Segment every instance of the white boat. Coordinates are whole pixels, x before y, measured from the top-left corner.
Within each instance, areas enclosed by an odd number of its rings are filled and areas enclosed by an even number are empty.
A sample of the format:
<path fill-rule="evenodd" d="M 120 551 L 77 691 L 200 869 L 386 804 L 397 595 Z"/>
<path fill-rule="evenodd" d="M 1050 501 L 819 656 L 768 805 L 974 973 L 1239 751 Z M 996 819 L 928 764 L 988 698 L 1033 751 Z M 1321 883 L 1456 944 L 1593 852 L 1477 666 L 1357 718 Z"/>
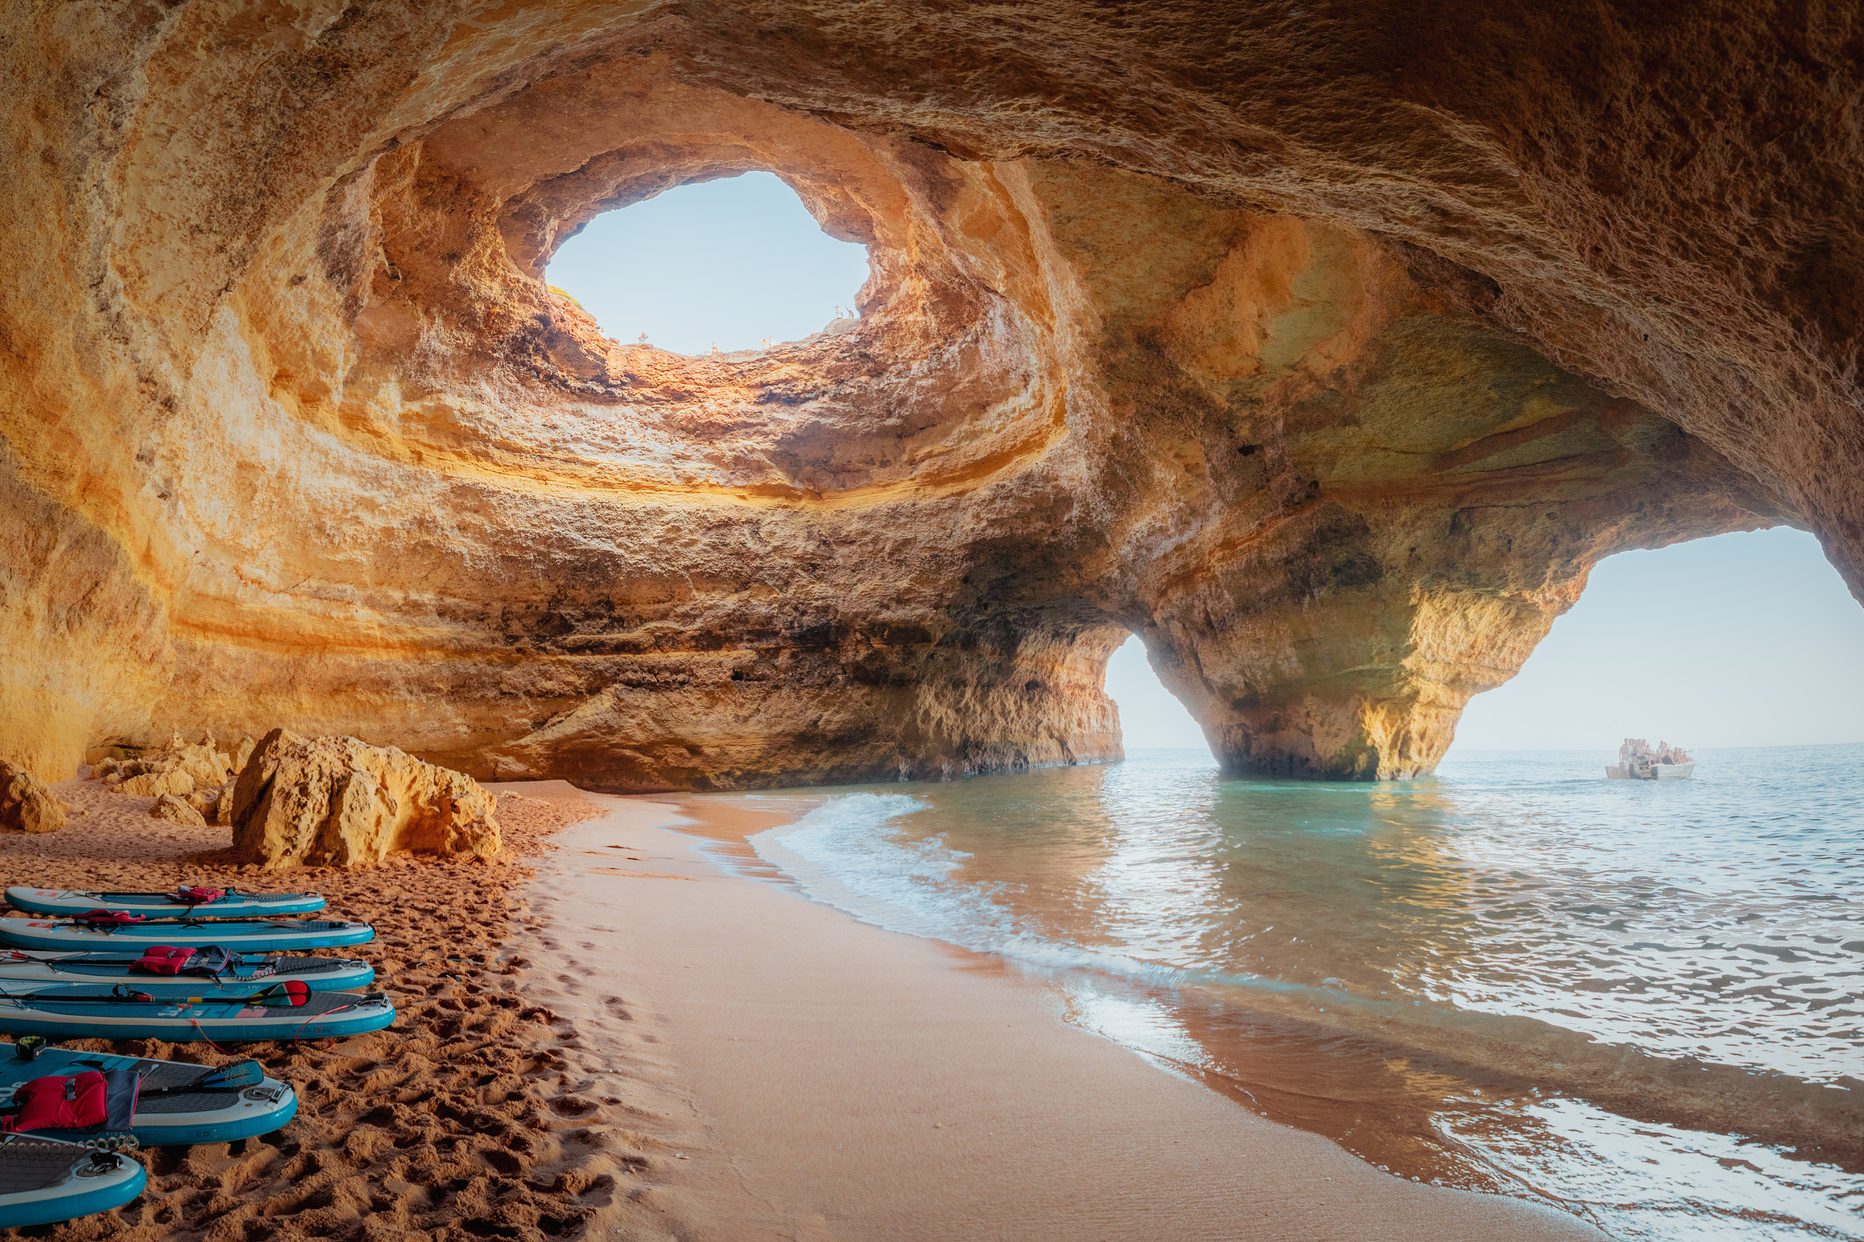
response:
<path fill-rule="evenodd" d="M 1632 764 L 1615 764 L 1606 766 L 1606 776 L 1611 779 L 1671 780 L 1690 777 L 1695 765 L 1693 761 L 1681 764 L 1660 764 L 1638 765 L 1635 771 Z"/>

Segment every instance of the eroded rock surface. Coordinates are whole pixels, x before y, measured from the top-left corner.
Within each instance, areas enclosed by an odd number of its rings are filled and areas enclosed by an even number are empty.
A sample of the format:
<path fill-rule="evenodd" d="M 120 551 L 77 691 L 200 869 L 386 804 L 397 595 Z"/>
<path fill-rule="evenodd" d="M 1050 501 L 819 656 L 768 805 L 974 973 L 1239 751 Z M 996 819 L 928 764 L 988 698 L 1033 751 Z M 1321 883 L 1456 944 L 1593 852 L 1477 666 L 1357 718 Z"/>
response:
<path fill-rule="evenodd" d="M 375 863 L 397 853 L 497 857 L 501 841 L 492 796 L 471 777 L 418 760 L 393 747 L 373 747 L 349 737 L 302 737 L 280 729 L 267 734 L 254 749 L 235 783 L 231 806 L 234 852 L 240 861 L 269 868 L 309 865 L 357 866 Z"/>
<path fill-rule="evenodd" d="M 205 822 L 225 822 L 222 808 L 235 775 L 243 767 L 255 744 L 251 737 L 243 737 L 228 750 L 221 750 L 211 733 L 190 744 L 177 733 L 163 746 L 130 748 L 119 744 L 101 748 L 114 753 L 99 756 L 92 766 L 92 775 L 120 794 L 180 800 Z"/>
<path fill-rule="evenodd" d="M 193 804 L 173 794 L 163 794 L 157 798 L 150 808 L 150 814 L 156 818 L 188 826 L 205 827 L 207 822 L 201 811 Z"/>
<path fill-rule="evenodd" d="M 1861 29 L 1846 11 L 1751 8 L 1693 20 L 1634 4 L 1158 4 L 1122 8 L 1049 0 L 1005 10 L 823 0 L 675 5 L 190 2 L 135 10 L 82 0 L 22 8 L 0 47 L 0 124 L 16 152 L 0 235 L 0 518 L 20 537 L 0 542 L 0 744 L 48 777 L 68 773 L 95 742 L 293 726 L 393 743 L 472 773 L 638 789 L 956 773 L 1117 755 L 1118 719 L 1100 687 L 1106 655 L 1132 630 L 1232 767 L 1298 775 L 1396 777 L 1431 767 L 1469 696 L 1509 678 L 1607 553 L 1784 521 L 1814 530 L 1855 591 L 1864 587 Z M 761 352 L 695 359 L 610 340 L 540 278 L 552 248 L 593 215 L 680 183 L 758 167 L 784 175 L 830 231 L 871 247 L 857 325 Z"/>
<path fill-rule="evenodd" d="M 54 831 L 64 826 L 67 810 L 63 802 L 36 776 L 25 767 L 0 759 L 0 829 L 37 833 Z"/>

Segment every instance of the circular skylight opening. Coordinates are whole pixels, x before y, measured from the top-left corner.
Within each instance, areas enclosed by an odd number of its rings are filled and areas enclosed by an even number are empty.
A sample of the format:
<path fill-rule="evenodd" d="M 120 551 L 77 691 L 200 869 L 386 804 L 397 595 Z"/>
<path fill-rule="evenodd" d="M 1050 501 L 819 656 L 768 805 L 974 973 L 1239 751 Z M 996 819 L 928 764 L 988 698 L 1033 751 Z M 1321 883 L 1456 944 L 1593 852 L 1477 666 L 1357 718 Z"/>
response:
<path fill-rule="evenodd" d="M 642 343 L 687 355 L 755 350 L 854 325 L 856 297 L 868 274 L 866 246 L 829 237 L 790 187 L 774 174 L 758 172 L 676 187 L 644 201 L 596 217 L 559 247 L 545 271 L 549 283 L 585 308 L 610 337 L 625 344 Z"/>

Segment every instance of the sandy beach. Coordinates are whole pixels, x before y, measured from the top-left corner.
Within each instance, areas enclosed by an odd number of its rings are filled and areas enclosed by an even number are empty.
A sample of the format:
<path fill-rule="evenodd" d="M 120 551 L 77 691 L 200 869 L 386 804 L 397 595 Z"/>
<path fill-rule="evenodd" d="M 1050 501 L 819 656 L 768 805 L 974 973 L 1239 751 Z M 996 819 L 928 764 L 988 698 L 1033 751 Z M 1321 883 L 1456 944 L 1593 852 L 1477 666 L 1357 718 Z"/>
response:
<path fill-rule="evenodd" d="M 281 1131 L 234 1143 L 145 1150 L 149 1189 L 126 1209 L 35 1232 L 58 1239 L 203 1240 L 334 1238 L 372 1239 L 670 1235 L 674 1231 L 641 1181 L 655 1141 L 630 1127 L 651 1090 L 639 1076 L 626 1100 L 613 1073 L 593 1082 L 570 1063 L 579 1032 L 530 987 L 524 944 L 537 929 L 519 887 L 553 833 L 596 809 L 569 785 L 552 782 L 496 787 L 507 850 L 502 861 L 404 859 L 366 870 L 309 869 L 268 875 L 214 861 L 229 839 L 226 827 L 188 828 L 149 816 L 150 800 L 71 780 L 56 788 L 73 810 L 66 828 L 43 835 L 8 834 L 0 842 L 0 881 L 76 887 L 169 887 L 182 880 L 323 892 L 331 917 L 370 920 L 379 933 L 372 943 L 344 952 L 369 959 L 399 1012 L 386 1031 L 336 1041 L 237 1045 L 222 1053 L 204 1043 L 62 1041 L 74 1046 L 216 1065 L 251 1056 L 299 1092 L 300 1114 Z"/>
<path fill-rule="evenodd" d="M 119 1051 L 212 1064 L 251 1054 L 300 1091 L 302 1112 L 284 1131 L 228 1145 L 146 1151 L 151 1186 L 130 1208 L 49 1230 L 58 1239 L 606 1237 L 786 1238 L 951 1237 L 1562 1238 L 1592 1236 L 1570 1219 L 1512 1201 L 1414 1185 L 1380 1172 L 1320 1138 L 1260 1119 L 1214 1092 L 1064 1022 L 1055 995 L 983 958 L 872 928 L 718 857 L 779 817 L 712 799 L 673 800 L 586 795 L 561 782 L 498 786 L 508 857 L 496 863 L 404 859 L 374 871 L 307 870 L 265 877 L 216 861 L 226 830 L 182 827 L 148 817 L 148 800 L 68 781 L 71 824 L 57 833 L 5 838 L 6 883 L 165 886 L 185 879 L 323 891 L 333 915 L 374 921 L 379 938 L 362 949 L 400 1009 L 391 1030 L 331 1043 L 246 1045 L 234 1050 L 133 1040 Z"/>
<path fill-rule="evenodd" d="M 997 1237 L 1352 1238 L 1565 1238 L 1595 1236 L 1575 1221 L 1519 1202 L 1417 1185 L 1384 1174 L 1320 1138 L 1258 1118 L 1217 1094 L 1064 1022 L 1054 995 L 979 958 L 874 928 L 771 883 L 719 865 L 693 835 L 670 829 L 672 811 L 712 820 L 706 835 L 738 839 L 773 819 L 712 800 L 596 798 L 608 812 L 558 833 L 529 890 L 544 930 L 536 960 L 555 985 L 548 1003 L 586 1035 L 572 1062 L 596 1071 L 605 1052 L 627 1051 L 618 1072 L 656 1073 L 676 1108 L 660 1120 L 660 1135 L 686 1134 L 671 1163 L 654 1156 L 656 1196 L 701 1238 Z"/>

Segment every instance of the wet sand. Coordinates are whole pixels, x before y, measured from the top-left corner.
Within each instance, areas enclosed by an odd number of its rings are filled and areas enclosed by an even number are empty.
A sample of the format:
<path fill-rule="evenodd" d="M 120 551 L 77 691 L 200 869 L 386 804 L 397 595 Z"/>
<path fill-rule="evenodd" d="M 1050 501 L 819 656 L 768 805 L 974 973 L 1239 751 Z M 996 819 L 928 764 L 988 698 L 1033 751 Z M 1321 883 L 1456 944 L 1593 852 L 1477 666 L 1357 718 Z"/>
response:
<path fill-rule="evenodd" d="M 659 1198 L 650 1169 L 668 1163 L 670 1097 L 663 1099 L 650 1071 L 630 1065 L 621 1039 L 593 1075 L 579 1055 L 587 1035 L 533 990 L 524 945 L 538 928 L 520 887 L 552 834 L 594 810 L 578 791 L 560 782 L 496 787 L 508 854 L 502 862 L 403 860 L 368 871 L 313 869 L 268 875 L 211 861 L 231 838 L 227 828 L 187 828 L 149 817 L 150 799 L 119 794 L 85 781 L 58 786 L 74 812 L 66 828 L 51 834 L 0 836 L 0 881 L 66 887 L 166 888 L 182 881 L 320 891 L 332 917 L 368 919 L 379 932 L 373 943 L 333 952 L 370 959 L 399 1012 L 387 1031 L 335 1041 L 238 1045 L 223 1054 L 203 1043 L 61 1041 L 75 1046 L 218 1065 L 251 1055 L 300 1093 L 299 1117 L 281 1131 L 230 1144 L 144 1150 L 151 1180 L 142 1198 L 125 1209 L 32 1233 L 58 1239 L 370 1239 L 595 1236 L 668 1237 L 680 1234 L 675 1201 Z"/>
<path fill-rule="evenodd" d="M 1316 1136 L 1275 1124 L 1066 1021 L 1054 993 L 970 955 L 877 929 L 707 859 L 694 837 L 665 827 L 668 800 L 600 799 L 612 814 L 566 829 L 542 864 L 530 898 L 546 929 L 536 958 L 557 989 L 550 1003 L 604 1046 L 654 1052 L 636 1063 L 680 1101 L 665 1122 L 688 1136 L 658 1192 L 701 1237 L 796 1237 L 1565 1238 L 1597 1236 L 1572 1219 L 1516 1201 L 1413 1184 L 1382 1173 Z M 740 839 L 773 819 L 701 798 L 683 803 L 716 840 Z"/>

